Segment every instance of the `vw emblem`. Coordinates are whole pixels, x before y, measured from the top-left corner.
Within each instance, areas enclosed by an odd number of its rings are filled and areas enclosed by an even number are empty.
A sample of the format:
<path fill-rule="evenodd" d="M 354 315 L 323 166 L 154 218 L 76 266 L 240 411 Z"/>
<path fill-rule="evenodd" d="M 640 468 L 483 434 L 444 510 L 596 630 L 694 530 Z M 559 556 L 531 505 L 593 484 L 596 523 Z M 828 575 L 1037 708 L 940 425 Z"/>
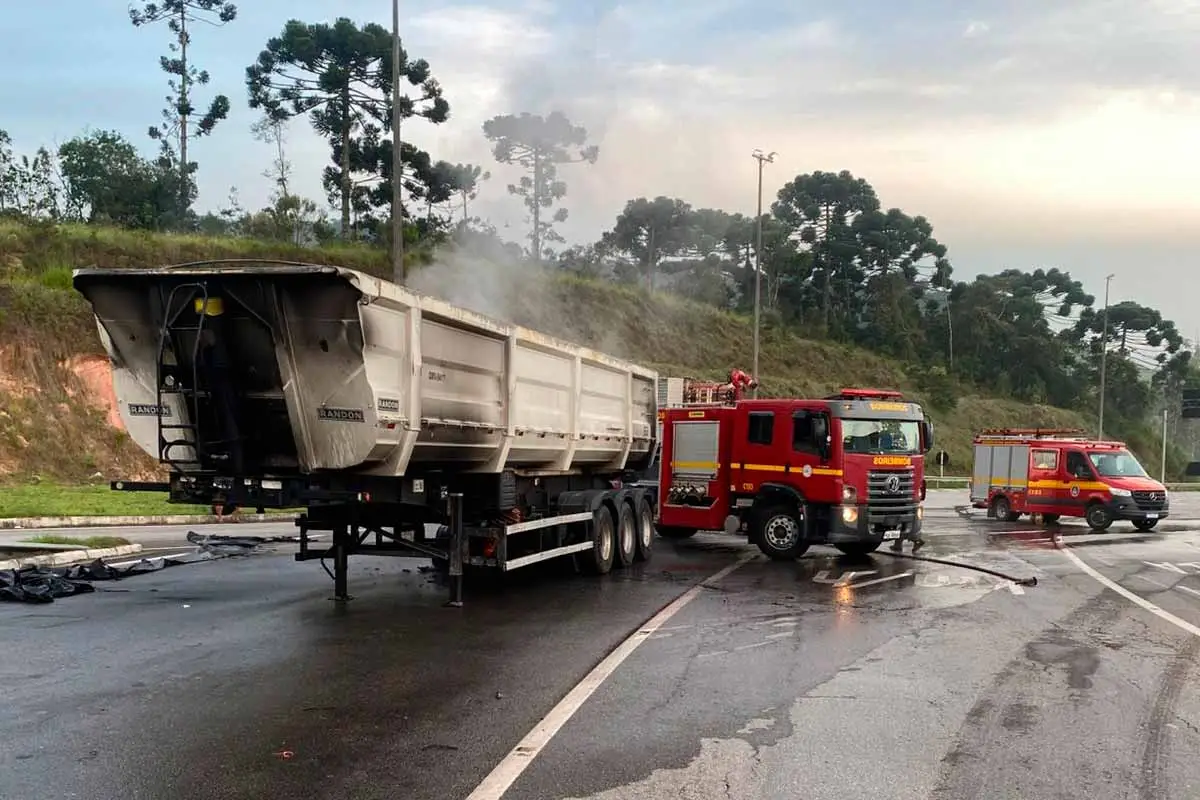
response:
<path fill-rule="evenodd" d="M 898 493 L 900 490 L 900 478 L 896 475 L 891 475 L 886 479 L 885 486 L 886 490 L 890 493 Z"/>

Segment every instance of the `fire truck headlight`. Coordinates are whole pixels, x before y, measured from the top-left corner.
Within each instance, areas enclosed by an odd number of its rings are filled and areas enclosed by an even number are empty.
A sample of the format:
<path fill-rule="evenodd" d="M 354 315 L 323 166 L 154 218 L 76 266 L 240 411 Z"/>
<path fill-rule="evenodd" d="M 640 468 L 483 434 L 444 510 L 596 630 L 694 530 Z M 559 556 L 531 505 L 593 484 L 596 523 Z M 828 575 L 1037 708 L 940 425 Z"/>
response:
<path fill-rule="evenodd" d="M 856 505 L 857 496 L 856 493 L 856 489 L 852 486 L 843 486 L 842 493 L 842 502 L 847 505 Z"/>
<path fill-rule="evenodd" d="M 1114 487 L 1109 487 L 1109 492 L 1115 497 L 1132 497 L 1132 492 L 1126 489 Z"/>
<path fill-rule="evenodd" d="M 858 523 L 858 509 L 854 506 L 843 506 L 841 511 L 843 522 L 850 524 Z"/>

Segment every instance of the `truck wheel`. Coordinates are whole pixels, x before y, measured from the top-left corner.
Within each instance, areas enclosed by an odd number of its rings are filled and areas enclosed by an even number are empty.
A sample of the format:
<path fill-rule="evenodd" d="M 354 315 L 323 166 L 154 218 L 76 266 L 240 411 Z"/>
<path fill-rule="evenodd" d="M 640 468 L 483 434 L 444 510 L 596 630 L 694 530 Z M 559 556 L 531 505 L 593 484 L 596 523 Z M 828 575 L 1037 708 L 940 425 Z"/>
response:
<path fill-rule="evenodd" d="M 835 544 L 836 549 L 848 556 L 857 557 L 865 556 L 874 552 L 881 546 L 882 542 L 856 542 L 852 543 Z"/>
<path fill-rule="evenodd" d="M 1098 502 L 1094 502 L 1087 507 L 1085 514 L 1085 520 L 1089 527 L 1094 531 L 1100 532 L 1109 528 L 1114 520 L 1112 515 L 1105 505 Z"/>
<path fill-rule="evenodd" d="M 1133 521 L 1133 524 L 1136 530 L 1143 532 L 1147 532 L 1153 529 L 1157 525 L 1158 521 L 1157 519 L 1143 519 Z"/>
<path fill-rule="evenodd" d="M 653 508 L 649 500 L 644 497 L 639 501 L 636 515 L 638 536 L 635 560 L 643 562 L 650 561 L 655 533 Z"/>
<path fill-rule="evenodd" d="M 1020 514 L 1013 511 L 1009 499 L 1003 495 L 999 495 L 993 501 L 992 507 L 994 517 L 1007 522 L 1014 522 L 1019 520 Z"/>
<path fill-rule="evenodd" d="M 637 551 L 637 521 L 632 504 L 628 502 L 619 502 L 617 513 L 616 542 L 616 565 L 620 567 L 627 567 L 633 564 Z"/>
<path fill-rule="evenodd" d="M 658 526 L 657 531 L 660 536 L 667 539 L 680 540 L 692 537 L 697 533 L 697 529 L 666 526 Z"/>
<path fill-rule="evenodd" d="M 593 548 L 578 555 L 581 570 L 591 575 L 603 575 L 610 572 L 614 564 L 616 547 L 616 525 L 611 508 L 602 504 L 594 513 L 591 527 Z"/>
<path fill-rule="evenodd" d="M 753 538 L 761 551 L 773 560 L 796 560 L 809 548 L 803 537 L 803 512 L 783 505 L 776 505 L 764 509 L 756 515 L 756 521 Z"/>

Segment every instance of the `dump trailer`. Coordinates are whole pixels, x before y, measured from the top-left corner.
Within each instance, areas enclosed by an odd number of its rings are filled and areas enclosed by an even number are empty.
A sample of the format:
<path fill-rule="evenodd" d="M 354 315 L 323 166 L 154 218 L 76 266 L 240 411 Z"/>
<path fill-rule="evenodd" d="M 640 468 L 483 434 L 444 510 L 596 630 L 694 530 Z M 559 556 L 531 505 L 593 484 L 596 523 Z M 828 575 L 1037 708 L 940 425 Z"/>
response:
<path fill-rule="evenodd" d="M 160 268 L 75 270 L 72 283 L 93 307 L 102 343 L 110 357 L 119 412 L 133 441 L 168 469 L 165 483 L 113 482 L 118 491 L 165 491 L 171 502 L 259 509 L 302 508 L 298 560 L 331 559 L 336 597 L 347 598 L 347 560 L 352 554 L 425 555 L 452 575 L 452 602 L 461 603 L 463 567 L 509 571 L 557 557 L 572 556 L 582 570 L 599 575 L 650 557 L 654 533 L 653 496 L 634 482 L 656 457 L 657 373 L 644 367 L 486 317 L 350 268 L 255 260 L 192 263 Z M 317 549 L 310 532 L 331 532 L 328 545 Z"/>

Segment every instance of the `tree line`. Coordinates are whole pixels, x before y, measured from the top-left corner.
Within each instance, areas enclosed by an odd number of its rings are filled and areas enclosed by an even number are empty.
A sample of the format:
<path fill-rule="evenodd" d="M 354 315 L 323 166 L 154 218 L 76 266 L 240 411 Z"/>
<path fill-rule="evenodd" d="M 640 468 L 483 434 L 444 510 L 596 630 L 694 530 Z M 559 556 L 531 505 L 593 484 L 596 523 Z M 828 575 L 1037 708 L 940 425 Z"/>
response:
<path fill-rule="evenodd" d="M 764 324 L 800 328 L 807 336 L 856 344 L 907 362 L 935 403 L 952 404 L 956 385 L 963 381 L 1017 399 L 1091 411 L 1097 407 L 1101 353 L 1106 353 L 1106 416 L 1134 423 L 1174 402 L 1184 384 L 1196 379 L 1190 353 L 1174 323 L 1151 308 L 1132 302 L 1115 303 L 1105 314 L 1077 279 L 1058 269 L 1009 270 L 959 280 L 927 217 L 884 206 L 870 182 L 846 171 L 799 174 L 780 188 L 761 219 L 664 196 L 631 198 L 597 242 L 567 248 L 555 227 L 567 218 L 565 167 L 596 164 L 601 154 L 584 129 L 558 111 L 542 116 L 523 112 L 493 117 L 481 126 L 497 163 L 519 167 L 522 175 L 506 189 L 523 203 L 528 215 L 527 247 L 500 242 L 493 227 L 470 213 L 470 203 L 489 174 L 481 165 L 449 163 L 402 140 L 405 239 L 434 244 L 465 235 L 483 236 L 542 265 L 685 296 L 733 311 L 751 310 L 758 264 Z M 252 133 L 272 148 L 267 176 L 275 190 L 268 206 L 253 212 L 240 208 L 235 190 L 219 213 L 195 213 L 195 141 L 212 135 L 233 106 L 227 94 L 214 93 L 198 106 L 211 80 L 189 55 L 193 31 L 209 33 L 237 20 L 237 6 L 220 0 L 163 0 L 129 11 L 133 26 L 166 26 L 169 51 L 159 60 L 171 88 L 161 124 L 147 129 L 159 152 L 148 159 L 120 132 L 105 130 L 84 133 L 52 151 L 17 156 L 8 135 L 0 130 L 0 213 L 153 230 L 185 230 L 279 240 L 305 246 L 342 238 L 388 246 L 392 176 L 391 83 L 397 68 L 405 91 L 400 100 L 403 124 L 444 124 L 452 108 L 429 63 L 402 50 L 399 64 L 393 63 L 391 31 L 373 23 L 288 21 L 245 69 L 245 102 L 261 114 Z M 285 135 L 288 123 L 302 118 L 329 143 L 329 159 L 322 169 L 323 203 L 295 194 Z"/>

